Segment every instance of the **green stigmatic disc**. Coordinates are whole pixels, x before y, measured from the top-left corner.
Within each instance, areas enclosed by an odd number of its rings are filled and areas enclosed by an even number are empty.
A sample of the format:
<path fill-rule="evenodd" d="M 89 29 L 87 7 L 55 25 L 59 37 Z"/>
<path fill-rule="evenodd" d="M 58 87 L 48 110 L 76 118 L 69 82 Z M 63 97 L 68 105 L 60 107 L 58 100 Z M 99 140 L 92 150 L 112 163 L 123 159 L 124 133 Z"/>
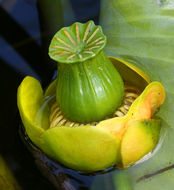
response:
<path fill-rule="evenodd" d="M 58 31 L 53 38 L 50 45 L 49 50 L 49 54 L 52 59 L 60 63 L 68 63 L 66 64 L 72 63 L 83 62 L 94 57 L 105 47 L 106 43 L 106 36 L 103 34 L 102 29 L 100 26 L 96 26 L 93 21 L 90 21 L 85 24 L 78 23 L 78 22 L 69 27 L 65 27 Z"/>
<path fill-rule="evenodd" d="M 100 26 L 96 26 L 93 21 L 90 21 L 84 24 L 76 22 L 72 26 L 63 28 L 54 35 L 49 48 L 49 54 L 52 59 L 58 62 L 58 71 L 56 93 L 56 98 L 58 105 L 65 117 L 72 121 L 84 123 L 95 121 L 99 121 L 106 118 L 114 113 L 114 112 L 121 104 L 123 97 L 124 87 L 122 79 L 120 75 L 109 59 L 108 59 L 103 50 L 106 44 L 106 36 L 104 35 Z"/>

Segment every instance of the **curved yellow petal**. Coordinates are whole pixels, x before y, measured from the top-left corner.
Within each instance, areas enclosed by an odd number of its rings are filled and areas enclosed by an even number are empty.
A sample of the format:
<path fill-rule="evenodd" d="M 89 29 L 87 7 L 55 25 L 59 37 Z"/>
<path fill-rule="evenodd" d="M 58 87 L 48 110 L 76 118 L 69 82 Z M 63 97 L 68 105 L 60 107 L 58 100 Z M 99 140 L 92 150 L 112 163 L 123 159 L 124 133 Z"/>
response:
<path fill-rule="evenodd" d="M 41 86 L 38 80 L 32 77 L 28 76 L 23 79 L 23 80 L 18 88 L 17 97 L 17 103 L 21 118 L 27 133 L 30 138 L 33 142 L 35 144 L 40 147 L 43 142 L 42 141 L 41 136 L 45 130 L 44 129 L 48 123 L 48 117 L 44 117 L 47 115 L 48 111 L 46 107 L 41 111 L 41 108 L 43 104 L 43 91 Z"/>
<path fill-rule="evenodd" d="M 159 119 L 157 120 L 150 120 L 136 121 L 132 123 L 128 126 L 126 131 L 122 139 L 121 146 L 121 150 L 120 148 L 121 153 L 122 163 L 124 167 L 128 167 L 132 165 L 148 153 L 152 151 L 155 147 L 158 141 L 160 132 L 160 121 Z"/>
<path fill-rule="evenodd" d="M 113 136 L 107 132 L 97 128 L 93 126 L 69 127 L 56 127 L 48 130 L 43 134 L 43 138 L 45 142 L 45 152 L 49 151 L 53 155 L 49 155 L 63 164 L 73 169 L 78 170 L 89 172 L 92 171 L 96 171 L 104 169 L 113 165 L 117 162 L 118 144 L 114 136 Z"/>

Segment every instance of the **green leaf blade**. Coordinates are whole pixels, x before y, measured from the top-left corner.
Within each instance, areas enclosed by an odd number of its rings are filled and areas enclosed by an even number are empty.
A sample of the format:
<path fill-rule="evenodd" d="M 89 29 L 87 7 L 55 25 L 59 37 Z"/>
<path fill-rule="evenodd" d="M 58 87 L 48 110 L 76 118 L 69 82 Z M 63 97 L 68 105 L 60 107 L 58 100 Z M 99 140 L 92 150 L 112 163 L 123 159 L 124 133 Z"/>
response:
<path fill-rule="evenodd" d="M 152 81 L 160 81 L 165 86 L 166 92 L 166 99 L 164 104 L 158 114 L 162 119 L 162 125 L 163 133 L 167 134 L 164 138 L 162 145 L 151 158 L 124 171 L 119 171 L 120 174 L 118 178 L 118 171 L 113 172 L 113 182 L 117 190 L 121 190 L 121 186 L 117 185 L 116 181 L 121 179 L 120 175 L 125 177 L 122 180 L 129 184 L 130 182 L 130 188 L 137 190 L 161 190 L 165 189 L 170 190 L 174 190 L 174 183 L 173 179 L 174 175 L 174 145 L 173 141 L 174 135 L 173 115 L 174 111 L 173 101 L 174 97 L 173 88 L 174 80 L 173 76 L 174 70 L 174 27 L 174 5 L 172 0 L 160 1 L 156 1 L 128 0 L 123 1 L 119 0 L 116 1 L 112 0 L 109 1 L 103 0 L 101 6 L 101 23 L 103 30 L 107 37 L 108 41 L 107 45 L 105 49 L 107 55 L 118 57 L 131 63 L 140 68 L 148 75 Z M 106 185 L 103 189 L 107 189 Z M 96 181 L 99 179 L 96 176 Z M 127 181 L 129 178 L 129 183 Z"/>

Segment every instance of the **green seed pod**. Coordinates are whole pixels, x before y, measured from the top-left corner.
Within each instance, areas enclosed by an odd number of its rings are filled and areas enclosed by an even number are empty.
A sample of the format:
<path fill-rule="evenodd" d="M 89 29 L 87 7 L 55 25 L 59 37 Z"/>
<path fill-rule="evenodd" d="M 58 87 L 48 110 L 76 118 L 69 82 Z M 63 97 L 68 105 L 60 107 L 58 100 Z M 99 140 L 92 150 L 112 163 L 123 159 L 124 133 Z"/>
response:
<path fill-rule="evenodd" d="M 49 49 L 49 54 L 51 58 L 58 62 L 58 71 L 56 93 L 56 98 L 58 105 L 65 117 L 72 121 L 84 123 L 101 120 L 113 114 L 115 110 L 119 107 L 123 99 L 124 87 L 122 79 L 119 73 L 105 54 L 103 50 L 106 43 L 106 37 L 102 32 L 101 27 L 94 24 L 92 20 L 84 24 L 76 23 L 69 27 L 65 27 L 56 33 L 51 42 Z"/>

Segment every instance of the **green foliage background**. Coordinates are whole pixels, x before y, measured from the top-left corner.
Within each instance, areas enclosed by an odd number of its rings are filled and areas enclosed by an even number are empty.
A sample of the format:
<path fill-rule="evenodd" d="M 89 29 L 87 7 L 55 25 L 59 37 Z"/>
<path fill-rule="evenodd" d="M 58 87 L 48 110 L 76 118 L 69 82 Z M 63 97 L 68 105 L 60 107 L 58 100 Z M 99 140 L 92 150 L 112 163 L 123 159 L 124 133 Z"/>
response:
<path fill-rule="evenodd" d="M 115 56 L 128 61 L 132 63 L 143 70 L 148 74 L 152 81 L 160 81 L 165 86 L 166 92 L 166 100 L 158 115 L 162 118 L 162 133 L 164 141 L 159 149 L 150 159 L 127 170 L 121 171 L 115 171 L 105 176 L 97 176 L 92 189 L 98 189 L 99 186 L 102 189 L 109 189 L 107 183 L 112 184 L 115 189 L 120 190 L 164 190 L 162 189 L 170 190 L 174 190 L 174 171 L 173 167 L 174 161 L 174 122 L 173 118 L 174 110 L 174 92 L 173 88 L 174 84 L 174 7 L 174 1 L 172 0 L 102 0 L 101 5 L 101 11 L 100 22 L 107 37 L 108 41 L 105 50 L 108 56 L 109 55 Z"/>

